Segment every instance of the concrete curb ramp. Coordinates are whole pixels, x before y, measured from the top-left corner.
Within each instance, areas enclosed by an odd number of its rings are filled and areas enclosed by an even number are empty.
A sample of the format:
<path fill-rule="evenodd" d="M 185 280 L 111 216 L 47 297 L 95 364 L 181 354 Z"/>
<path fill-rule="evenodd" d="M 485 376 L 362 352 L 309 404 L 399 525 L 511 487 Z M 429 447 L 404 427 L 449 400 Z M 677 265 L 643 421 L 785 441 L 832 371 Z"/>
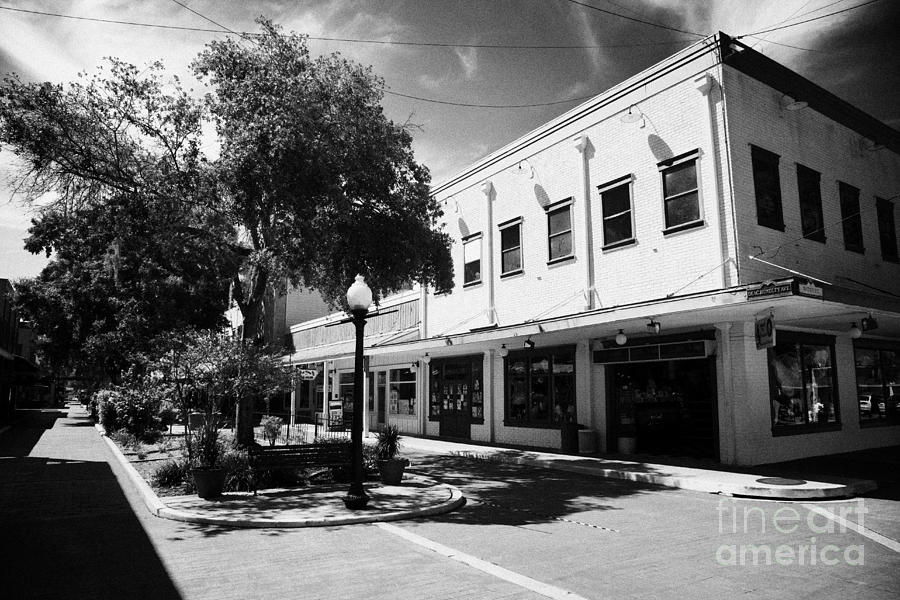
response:
<path fill-rule="evenodd" d="M 405 486 L 373 486 L 368 489 L 372 500 L 367 511 L 361 514 L 356 513 L 321 515 L 306 517 L 298 515 L 303 509 L 272 510 L 273 516 L 268 517 L 250 516 L 259 514 L 258 507 L 253 505 L 267 500 L 267 495 L 275 495 L 288 490 L 264 490 L 255 499 L 250 493 L 232 493 L 225 495 L 221 501 L 205 501 L 195 496 L 178 496 L 162 500 L 131 464 L 115 443 L 106 436 L 100 425 L 95 425 L 141 497 L 148 510 L 157 517 L 183 522 L 240 528 L 288 528 L 315 527 L 393 521 L 438 515 L 452 511 L 465 503 L 465 498 L 458 488 L 419 476 L 404 477 Z M 410 498 L 406 502 L 410 507 L 379 511 L 376 507 L 380 497 L 387 497 L 392 493 Z M 337 511 L 345 511 L 337 491 L 313 494 L 329 507 L 337 507 Z M 410 488 L 419 487 L 428 500 L 417 506 L 417 493 Z M 207 508 L 198 505 L 216 502 Z M 223 509 L 231 501 L 231 507 Z"/>

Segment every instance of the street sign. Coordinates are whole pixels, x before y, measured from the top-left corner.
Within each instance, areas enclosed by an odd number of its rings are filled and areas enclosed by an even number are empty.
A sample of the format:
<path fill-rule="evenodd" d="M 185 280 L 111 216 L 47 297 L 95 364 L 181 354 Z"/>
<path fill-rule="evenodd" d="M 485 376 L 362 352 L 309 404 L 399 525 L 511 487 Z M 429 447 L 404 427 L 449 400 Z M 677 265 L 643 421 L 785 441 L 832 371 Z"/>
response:
<path fill-rule="evenodd" d="M 774 315 L 771 313 L 763 317 L 755 319 L 755 336 L 757 349 L 763 349 L 775 346 L 775 330 Z"/>
<path fill-rule="evenodd" d="M 759 299 L 766 299 L 776 297 L 793 295 L 793 281 L 777 283 L 766 283 L 754 288 L 747 289 L 747 296 L 748 300 Z"/>

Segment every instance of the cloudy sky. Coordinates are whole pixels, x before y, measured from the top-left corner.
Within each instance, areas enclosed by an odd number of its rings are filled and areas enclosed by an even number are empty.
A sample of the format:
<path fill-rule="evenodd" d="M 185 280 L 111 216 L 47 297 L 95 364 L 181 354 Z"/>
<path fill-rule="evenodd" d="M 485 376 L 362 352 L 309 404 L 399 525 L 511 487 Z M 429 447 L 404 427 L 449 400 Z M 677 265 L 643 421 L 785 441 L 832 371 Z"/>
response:
<path fill-rule="evenodd" d="M 375 68 L 390 90 L 384 101 L 386 112 L 394 121 L 420 124 L 413 143 L 418 160 L 429 167 L 436 184 L 483 156 L 694 41 L 720 30 L 736 37 L 793 24 L 743 41 L 895 128 L 900 128 L 900 3 L 896 0 L 393 0 L 246 0 L 242 2 L 207 0 L 0 0 L 0 73 L 15 72 L 27 80 L 71 81 L 79 71 L 92 71 L 108 55 L 140 65 L 159 58 L 184 81 L 191 81 L 189 63 L 205 44 L 223 34 L 112 23 L 100 20 L 205 29 L 256 30 L 254 19 L 263 14 L 288 30 L 308 34 L 313 53 L 337 52 Z M 20 250 L 30 217 L 0 182 L 0 277 L 13 279 L 37 274 L 46 261 Z M 12 167 L 9 151 L 0 151 L 0 176 L 5 181 Z M 78 19 L 36 14 L 40 12 L 82 18 Z"/>

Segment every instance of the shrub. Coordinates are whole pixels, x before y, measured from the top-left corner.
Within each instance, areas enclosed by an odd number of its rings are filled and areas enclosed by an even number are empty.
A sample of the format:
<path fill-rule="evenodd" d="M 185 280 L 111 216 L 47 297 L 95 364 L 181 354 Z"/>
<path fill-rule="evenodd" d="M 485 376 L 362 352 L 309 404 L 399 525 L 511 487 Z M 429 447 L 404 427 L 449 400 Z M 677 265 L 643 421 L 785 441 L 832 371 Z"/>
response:
<path fill-rule="evenodd" d="M 394 425 L 386 425 L 377 435 L 377 440 L 375 446 L 375 453 L 378 460 L 389 460 L 395 458 L 398 453 L 401 446 L 400 439 L 401 439 L 400 430 Z"/>
<path fill-rule="evenodd" d="M 270 446 L 274 446 L 277 439 L 281 433 L 281 429 L 283 425 L 283 421 L 280 417 L 267 415 L 261 419 L 261 424 L 263 431 L 263 437 L 268 441 Z"/>
<path fill-rule="evenodd" d="M 114 441 L 118 445 L 124 449 L 136 449 L 140 444 L 135 435 L 123 430 L 117 430 L 108 434 L 108 437 Z"/>
<path fill-rule="evenodd" d="M 107 432 L 113 432 L 121 428 L 118 419 L 117 403 L 120 399 L 120 394 L 114 390 L 99 390 L 94 395 L 93 401 L 98 405 L 99 420 L 101 424 Z"/>
<path fill-rule="evenodd" d="M 159 487 L 171 488 L 181 485 L 191 479 L 190 471 L 190 467 L 186 459 L 168 461 L 157 468 L 152 475 L 152 483 Z"/>
<path fill-rule="evenodd" d="M 251 488 L 251 472 L 247 452 L 240 450 L 229 450 L 224 453 L 219 462 L 219 466 L 225 470 L 226 474 L 224 491 L 249 491 Z"/>

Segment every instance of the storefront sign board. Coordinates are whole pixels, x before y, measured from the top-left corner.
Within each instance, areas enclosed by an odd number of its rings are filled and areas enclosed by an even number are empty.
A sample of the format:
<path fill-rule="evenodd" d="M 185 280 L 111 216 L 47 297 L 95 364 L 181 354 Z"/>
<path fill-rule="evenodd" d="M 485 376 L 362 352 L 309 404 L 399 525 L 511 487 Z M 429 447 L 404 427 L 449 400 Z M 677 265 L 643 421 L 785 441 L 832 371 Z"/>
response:
<path fill-rule="evenodd" d="M 767 299 L 775 297 L 788 296 L 793 295 L 793 286 L 792 282 L 785 282 L 776 284 L 774 283 L 764 284 L 758 287 L 747 290 L 747 296 L 748 300 L 763 299 Z"/>

